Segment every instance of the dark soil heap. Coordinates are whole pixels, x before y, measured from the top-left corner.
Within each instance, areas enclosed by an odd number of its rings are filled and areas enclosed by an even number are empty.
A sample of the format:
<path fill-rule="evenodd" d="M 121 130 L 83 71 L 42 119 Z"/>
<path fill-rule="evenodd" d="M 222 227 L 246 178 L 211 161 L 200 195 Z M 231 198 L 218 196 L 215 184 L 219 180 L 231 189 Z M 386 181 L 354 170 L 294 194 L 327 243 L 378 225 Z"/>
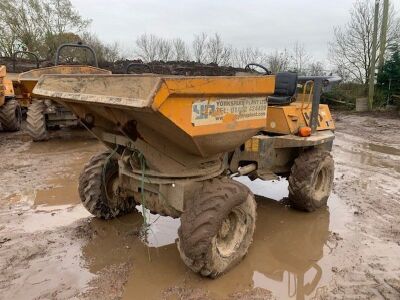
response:
<path fill-rule="evenodd" d="M 192 76 L 233 76 L 238 72 L 249 72 L 246 70 L 241 68 L 237 68 L 229 66 L 220 66 L 214 63 L 206 64 L 190 61 L 154 61 L 149 63 L 145 63 L 140 60 L 120 60 L 113 63 L 109 62 L 99 62 L 99 67 L 105 69 L 112 71 L 113 74 L 139 74 L 148 73 L 169 75 Z M 28 71 L 36 68 L 36 62 L 23 58 L 16 60 L 14 69 L 12 58 L 4 57 L 0 57 L 0 65 L 6 65 L 8 72 L 19 73 Z M 45 67 L 54 66 L 54 62 L 45 60 L 40 60 L 40 68 Z"/>

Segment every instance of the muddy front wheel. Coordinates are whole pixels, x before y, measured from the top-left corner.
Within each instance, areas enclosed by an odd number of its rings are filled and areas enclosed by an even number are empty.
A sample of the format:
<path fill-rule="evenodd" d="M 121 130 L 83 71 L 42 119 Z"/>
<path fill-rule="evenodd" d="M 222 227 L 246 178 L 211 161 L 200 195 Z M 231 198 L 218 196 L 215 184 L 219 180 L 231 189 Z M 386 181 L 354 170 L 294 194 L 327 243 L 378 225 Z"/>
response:
<path fill-rule="evenodd" d="M 117 160 L 112 156 L 110 151 L 106 151 L 106 152 L 93 156 L 85 166 L 80 176 L 78 190 L 83 205 L 90 213 L 99 218 L 110 219 L 133 211 L 136 205 L 134 199 L 123 194 L 119 187 L 118 166 Z"/>
<path fill-rule="evenodd" d="M 255 227 L 256 213 L 256 204 L 253 194 L 243 185 L 235 181 L 228 179 L 214 179 L 204 183 L 201 191 L 185 205 L 185 210 L 181 217 L 181 226 L 178 232 L 179 236 L 178 249 L 182 259 L 186 265 L 196 273 L 213 278 L 225 272 L 234 266 L 245 256 L 251 243 Z"/>
<path fill-rule="evenodd" d="M 334 175 L 334 163 L 331 155 L 329 152 L 317 149 L 311 149 L 300 154 L 293 164 L 289 178 L 289 203 L 295 208 L 306 211 L 312 212 L 319 208 L 326 206 L 332 188 Z"/>
<path fill-rule="evenodd" d="M 21 108 L 17 101 L 18 100 L 12 99 L 8 100 L 5 104 L 0 107 L 0 122 L 4 131 L 16 131 L 20 130 L 22 118 Z"/>
<path fill-rule="evenodd" d="M 27 130 L 33 141 L 45 141 L 49 138 L 47 129 L 46 125 L 46 121 L 45 114 L 46 106 L 42 100 L 34 100 L 28 108 L 27 115 Z"/>

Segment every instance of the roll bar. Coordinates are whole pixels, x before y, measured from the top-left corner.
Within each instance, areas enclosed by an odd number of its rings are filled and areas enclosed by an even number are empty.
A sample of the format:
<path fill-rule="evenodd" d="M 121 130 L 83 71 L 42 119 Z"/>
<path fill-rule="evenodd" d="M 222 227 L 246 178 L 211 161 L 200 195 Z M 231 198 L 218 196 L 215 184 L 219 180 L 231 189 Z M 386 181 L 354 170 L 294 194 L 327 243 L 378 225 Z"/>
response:
<path fill-rule="evenodd" d="M 338 84 L 342 79 L 336 76 L 299 76 L 297 81 L 313 81 L 314 85 L 314 89 L 312 103 L 311 120 L 310 118 L 311 130 L 312 134 L 316 132 L 318 124 L 318 115 L 319 111 L 320 97 L 322 90 L 322 86 L 328 87 L 334 84 Z"/>
<path fill-rule="evenodd" d="M 96 67 L 98 67 L 98 62 L 96 54 L 93 48 L 87 45 L 85 45 L 80 42 L 76 43 L 66 43 L 61 45 L 57 48 L 55 60 L 55 66 L 59 65 L 60 57 L 60 53 L 62 49 L 67 48 L 83 48 L 89 50 L 91 53 L 93 57 L 94 65 Z"/>
<path fill-rule="evenodd" d="M 332 85 L 337 84 L 342 81 L 342 78 L 338 76 L 299 76 L 298 79 L 298 81 L 311 81 L 322 80 L 322 82 L 324 86 L 328 86 Z"/>

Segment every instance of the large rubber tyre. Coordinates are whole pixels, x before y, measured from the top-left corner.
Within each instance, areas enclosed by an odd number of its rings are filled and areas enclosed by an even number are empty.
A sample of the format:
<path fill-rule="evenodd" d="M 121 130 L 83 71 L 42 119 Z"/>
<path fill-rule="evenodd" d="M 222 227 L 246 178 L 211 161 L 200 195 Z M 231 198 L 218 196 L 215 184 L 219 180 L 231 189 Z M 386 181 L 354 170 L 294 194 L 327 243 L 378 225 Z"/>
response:
<path fill-rule="evenodd" d="M 12 100 L 7 100 L 0 108 L 0 122 L 4 131 L 16 131 L 20 130 L 21 126 L 22 116 L 21 108 L 19 104 L 15 99 L 10 99 Z"/>
<path fill-rule="evenodd" d="M 288 180 L 289 182 L 289 202 L 294 208 L 310 212 L 327 205 L 327 201 L 331 192 L 334 178 L 334 160 L 329 152 L 314 148 L 301 153 L 295 160 L 291 169 L 291 173 Z"/>
<path fill-rule="evenodd" d="M 27 130 L 29 134 L 35 142 L 38 141 L 45 141 L 49 139 L 48 131 L 46 125 L 46 121 L 45 114 L 46 106 L 42 100 L 33 100 L 31 104 L 28 108 L 27 115 Z"/>
<path fill-rule="evenodd" d="M 111 156 L 111 151 L 106 151 L 92 157 L 90 161 L 86 164 L 79 178 L 79 184 L 78 189 L 81 201 L 83 205 L 90 213 L 99 218 L 106 219 L 110 219 L 132 212 L 135 208 L 136 203 L 132 197 L 127 197 L 120 191 L 118 175 L 118 163 L 116 159 Z"/>
<path fill-rule="evenodd" d="M 181 225 L 178 232 L 179 237 L 178 248 L 182 259 L 187 266 L 193 271 L 202 275 L 214 278 L 227 271 L 238 263 L 245 256 L 252 241 L 255 226 L 256 216 L 256 203 L 253 195 L 248 188 L 240 183 L 226 178 L 222 178 L 204 182 L 202 189 L 189 201 L 185 205 L 185 209 L 181 217 Z"/>

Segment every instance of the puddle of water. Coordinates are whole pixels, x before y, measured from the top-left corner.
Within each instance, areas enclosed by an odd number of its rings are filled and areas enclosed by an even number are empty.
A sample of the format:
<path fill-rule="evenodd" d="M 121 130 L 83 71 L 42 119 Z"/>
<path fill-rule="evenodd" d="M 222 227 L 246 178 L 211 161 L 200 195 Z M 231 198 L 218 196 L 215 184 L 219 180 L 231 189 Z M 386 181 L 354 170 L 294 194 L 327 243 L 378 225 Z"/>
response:
<path fill-rule="evenodd" d="M 73 136 L 71 131 L 64 131 L 65 135 L 62 136 L 62 138 L 53 138 L 49 140 L 44 143 L 32 143 L 26 151 L 34 154 L 40 154 L 47 153 L 51 154 L 60 152 L 63 153 L 71 151 L 76 151 L 79 153 L 89 151 L 96 148 L 102 149 L 104 149 L 104 146 L 98 142 L 98 140 L 89 135 L 86 135 L 85 132 L 81 133 L 85 136 L 79 137 Z"/>
<path fill-rule="evenodd" d="M 159 247 L 170 244 L 174 243 L 178 237 L 177 230 L 180 225 L 180 219 L 174 219 L 170 217 L 163 217 L 146 212 L 146 219 L 149 226 L 145 237 L 142 237 L 142 241 L 149 247 Z M 141 206 L 136 207 L 140 213 L 143 214 Z"/>
<path fill-rule="evenodd" d="M 67 226 L 78 220 L 91 216 L 89 212 L 80 205 L 72 207 L 68 205 L 61 205 L 57 206 L 53 206 L 50 211 L 47 206 L 38 206 L 35 211 L 32 211 L 28 208 L 26 212 L 21 216 L 24 218 L 21 224 L 7 224 L 12 228 L 17 231 L 32 233 L 39 231 L 52 230 L 58 227 Z"/>
<path fill-rule="evenodd" d="M 348 136 L 342 133 L 343 134 L 338 135 L 338 139 L 334 142 L 336 147 L 334 152 L 335 158 L 336 158 L 347 163 L 356 163 L 362 166 L 376 167 L 394 170 L 398 173 L 400 173 L 400 149 L 390 146 L 382 145 L 374 143 L 367 143 L 360 140 L 356 143 L 350 139 L 354 136 Z"/>
<path fill-rule="evenodd" d="M 29 260 L 29 269 L 19 272 L 20 277 L 16 279 L 13 283 L 16 288 L 3 295 L 5 299 L 23 300 L 28 299 L 76 299 L 76 295 L 83 290 L 94 276 L 87 269 L 80 267 L 78 258 L 81 252 L 82 244 L 75 242 L 67 245 L 68 251 L 64 248 L 58 249 L 53 253 L 49 255 L 48 253 L 43 257 Z"/>
<path fill-rule="evenodd" d="M 82 253 L 84 267 L 92 274 L 96 274 L 108 266 L 129 262 L 133 262 L 133 269 L 124 290 L 123 299 L 158 299 L 163 296 L 162 292 L 178 287 L 172 296 L 180 298 L 185 290 L 200 290 L 217 299 L 224 298 L 236 292 L 258 287 L 272 291 L 275 296 L 285 299 L 291 298 L 304 299 L 312 296 L 318 288 L 328 283 L 331 276 L 331 264 L 329 256 L 332 247 L 329 240 L 330 230 L 345 230 L 346 217 L 345 208 L 333 194 L 330 200 L 330 209 L 309 214 L 289 209 L 276 201 L 286 197 L 288 184 L 286 180 L 266 182 L 260 180 L 252 181 L 245 177 L 237 179 L 248 186 L 258 195 L 257 224 L 253 242 L 248 254 L 242 262 L 226 274 L 215 280 L 200 277 L 189 270 L 182 262 L 175 244 L 180 223 L 179 219 L 149 215 L 147 222 L 151 224 L 145 239 L 137 238 L 142 222 L 141 213 L 135 213 L 110 221 L 92 219 L 91 225 L 95 234 L 75 255 Z M 52 188 L 37 191 L 34 200 L 35 212 L 24 212 L 24 220 L 15 229 L 30 233 L 67 226 L 80 219 L 91 216 L 81 205 L 71 206 L 80 202 L 77 190 L 77 175 L 51 180 Z M 45 148 L 53 152 L 74 150 L 78 147 L 92 147 L 91 142 L 84 141 L 71 143 L 55 140 L 52 146 Z M 67 174 L 78 174 L 86 155 L 79 155 L 68 167 Z M 35 144 L 31 149 L 33 153 L 42 153 L 41 144 Z M 86 276 L 77 276 L 77 280 L 88 280 Z M 49 266 L 58 274 L 65 272 Z M 29 281 L 34 282 L 39 278 L 35 275 Z"/>
<path fill-rule="evenodd" d="M 110 221 L 93 220 L 92 225 L 99 234 L 84 247 L 83 253 L 92 272 L 97 272 L 110 263 L 133 261 L 133 270 L 130 275 L 124 291 L 123 299 L 159 299 L 165 291 L 175 291 L 172 298 L 181 298 L 184 291 L 204 291 L 208 297 L 219 299 L 224 298 L 236 292 L 258 287 L 272 291 L 274 295 L 282 299 L 305 299 L 313 296 L 316 290 L 330 281 L 332 263 L 329 255 L 335 246 L 330 237 L 330 231 L 340 232 L 345 230 L 344 226 L 350 216 L 345 207 L 336 196 L 332 195 L 329 204 L 329 210 L 323 210 L 312 213 L 306 213 L 293 210 L 269 198 L 257 196 L 257 225 L 253 242 L 248 254 L 242 262 L 226 274 L 215 280 L 200 277 L 189 270 L 181 260 L 175 244 L 179 222 L 170 218 L 160 217 L 152 215 L 149 223 L 153 222 L 146 242 L 148 247 L 136 237 L 141 225 L 141 215 L 137 213 Z M 287 182 L 283 180 L 274 182 L 248 182 L 244 179 L 239 179 L 253 186 L 253 192 L 267 194 L 277 199 L 287 194 Z"/>
<path fill-rule="evenodd" d="M 52 181 L 57 186 L 46 189 L 36 191 L 34 203 L 34 207 L 41 206 L 51 206 L 68 205 L 72 205 L 79 204 L 80 200 L 79 195 L 77 189 L 77 182 L 69 180 L 63 179 L 65 180 L 60 179 Z"/>
<path fill-rule="evenodd" d="M 267 181 L 263 181 L 259 179 L 252 181 L 247 177 L 242 176 L 235 179 L 249 187 L 254 194 L 278 201 L 288 196 L 288 181 L 282 178 L 279 180 Z"/>
<path fill-rule="evenodd" d="M 28 194 L 33 196 L 33 208 L 41 207 L 41 210 L 51 210 L 51 207 L 63 205 L 75 205 L 80 203 L 80 200 L 77 187 L 78 185 L 78 178 L 83 166 L 90 158 L 90 156 L 103 150 L 104 146 L 96 140 L 89 138 L 71 138 L 71 140 L 55 139 L 49 141 L 45 143 L 32 143 L 26 152 L 33 154 L 41 154 L 45 153 L 49 156 L 48 160 L 55 160 L 55 164 L 65 166 L 56 171 L 51 179 L 45 180 L 41 186 L 36 188 L 32 191 L 25 191 L 23 196 L 16 194 L 9 198 L 9 202 L 15 202 L 16 199 L 24 200 L 24 195 Z M 47 170 L 43 168 L 44 174 Z M 68 161 L 64 160 L 67 156 Z M 49 208 L 44 208 L 46 206 Z"/>
<path fill-rule="evenodd" d="M 398 173 L 400 173 L 400 160 L 396 161 L 387 157 L 383 158 L 369 152 L 350 152 L 350 154 L 349 161 L 358 162 L 362 165 L 367 165 L 373 167 L 378 167 L 388 169 L 393 169 Z"/>
<path fill-rule="evenodd" d="M 78 192 L 77 174 L 79 174 L 78 170 L 81 166 L 82 159 L 78 159 L 69 166 L 73 171 L 66 174 L 62 173 L 63 178 L 57 178 L 47 181 L 46 185 L 50 185 L 48 188 L 26 191 L 22 194 L 14 194 L 6 199 L 11 205 L 15 205 L 14 210 L 18 211 L 18 221 L 6 225 L 19 232 L 25 232 L 32 233 L 37 231 L 50 230 L 58 227 L 71 225 L 74 221 L 91 216 L 80 204 L 80 200 Z"/>
<path fill-rule="evenodd" d="M 362 146 L 365 150 L 366 149 L 377 152 L 390 155 L 400 156 L 400 149 L 394 147 L 383 145 L 372 143 L 363 143 Z"/>

